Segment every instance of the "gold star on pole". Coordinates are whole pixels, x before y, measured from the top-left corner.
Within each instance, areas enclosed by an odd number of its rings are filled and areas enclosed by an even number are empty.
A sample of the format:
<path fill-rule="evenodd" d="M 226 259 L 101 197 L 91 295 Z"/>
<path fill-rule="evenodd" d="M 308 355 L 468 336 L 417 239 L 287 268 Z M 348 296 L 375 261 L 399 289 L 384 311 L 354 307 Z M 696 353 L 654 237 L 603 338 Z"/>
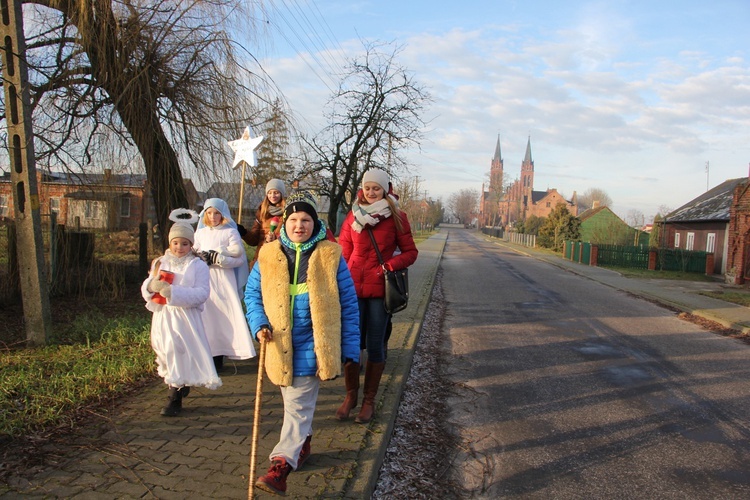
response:
<path fill-rule="evenodd" d="M 256 150 L 265 137 L 262 136 L 252 137 L 252 132 L 249 125 L 244 131 L 241 138 L 227 143 L 235 152 L 235 156 L 232 168 L 236 169 L 239 164 L 243 161 L 252 166 L 257 166 L 257 155 Z"/>

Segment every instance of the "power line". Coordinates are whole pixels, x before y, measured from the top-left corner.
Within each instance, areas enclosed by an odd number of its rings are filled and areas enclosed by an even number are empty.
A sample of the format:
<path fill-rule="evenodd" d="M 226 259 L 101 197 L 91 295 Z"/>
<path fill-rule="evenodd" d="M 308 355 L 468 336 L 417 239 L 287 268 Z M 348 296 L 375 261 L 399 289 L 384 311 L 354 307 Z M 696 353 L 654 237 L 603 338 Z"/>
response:
<path fill-rule="evenodd" d="M 276 15 L 287 28 L 283 29 L 277 22 L 272 24 L 281 36 L 319 80 L 333 93 L 338 84 L 334 77 L 343 73 L 339 60 L 344 53 L 339 43 L 331 38 L 332 34 L 326 23 L 325 27 L 331 35 L 327 37 L 337 49 L 339 57 L 328 48 L 319 34 L 319 29 L 311 22 L 311 17 L 325 23 L 321 16 L 304 12 L 299 2 L 289 2 L 283 0 L 278 4 L 272 0 L 271 4 Z M 321 12 L 315 7 L 318 13 Z"/>

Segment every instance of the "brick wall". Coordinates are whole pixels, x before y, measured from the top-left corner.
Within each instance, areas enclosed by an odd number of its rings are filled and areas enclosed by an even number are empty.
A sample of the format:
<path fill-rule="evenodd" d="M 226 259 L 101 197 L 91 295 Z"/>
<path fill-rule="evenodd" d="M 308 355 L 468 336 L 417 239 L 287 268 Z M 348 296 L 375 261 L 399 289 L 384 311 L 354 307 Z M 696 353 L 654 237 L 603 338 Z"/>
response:
<path fill-rule="evenodd" d="M 82 191 L 89 191 L 101 195 L 113 195 L 118 196 L 125 195 L 130 198 L 130 212 L 128 217 L 120 217 L 120 206 L 119 202 L 112 206 L 112 210 L 116 210 L 113 226 L 108 229 L 136 229 L 140 223 L 147 221 L 147 216 L 144 212 L 144 206 L 148 202 L 144 200 L 145 186 L 134 186 L 111 184 L 82 185 L 62 182 L 46 182 L 42 180 L 42 173 L 37 171 L 37 183 L 40 205 L 40 215 L 45 216 L 50 215 L 53 201 L 58 204 L 58 216 L 57 220 L 59 224 L 71 225 L 75 222 L 67 219 L 71 210 L 71 198 L 66 198 L 66 195 Z M 15 217 L 15 213 L 11 181 L 2 180 L 0 184 L 0 195 L 9 196 L 8 212 L 7 217 L 11 219 Z M 81 222 L 82 227 L 87 227 L 82 220 Z"/>
<path fill-rule="evenodd" d="M 730 215 L 727 264 L 727 281 L 736 284 L 744 283 L 750 271 L 750 262 L 748 262 L 748 250 L 750 250 L 750 183 L 741 183 L 734 190 L 732 204 L 730 208 Z"/>

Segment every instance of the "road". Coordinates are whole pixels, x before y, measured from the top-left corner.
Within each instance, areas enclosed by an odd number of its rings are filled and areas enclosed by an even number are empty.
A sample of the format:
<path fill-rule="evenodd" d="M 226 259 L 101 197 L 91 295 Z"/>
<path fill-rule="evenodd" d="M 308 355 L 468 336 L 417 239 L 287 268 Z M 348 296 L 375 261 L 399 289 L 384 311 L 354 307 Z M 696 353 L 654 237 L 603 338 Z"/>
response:
<path fill-rule="evenodd" d="M 459 436 L 452 473 L 454 481 L 463 486 L 463 498 L 750 498 L 750 346 L 704 330 L 655 305 L 500 246 L 474 231 L 450 229 L 441 267 L 446 310 L 443 331 L 449 360 L 444 370 L 455 390 L 449 397 L 449 424 Z"/>

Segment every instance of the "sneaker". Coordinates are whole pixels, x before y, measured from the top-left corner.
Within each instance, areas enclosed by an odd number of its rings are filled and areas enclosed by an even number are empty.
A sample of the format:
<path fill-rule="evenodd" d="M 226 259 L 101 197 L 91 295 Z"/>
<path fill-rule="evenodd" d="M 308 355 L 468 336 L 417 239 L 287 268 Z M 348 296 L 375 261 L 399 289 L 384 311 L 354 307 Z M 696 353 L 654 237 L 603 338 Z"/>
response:
<path fill-rule="evenodd" d="M 297 466 L 297 470 L 299 470 L 307 460 L 311 453 L 311 436 L 307 436 L 299 455 L 298 460 Z"/>
<path fill-rule="evenodd" d="M 281 457 L 276 457 L 272 459 L 272 464 L 267 473 L 256 480 L 255 486 L 268 492 L 285 496 L 287 487 L 286 482 L 286 478 L 292 470 L 292 467 L 287 463 L 285 458 Z"/>

